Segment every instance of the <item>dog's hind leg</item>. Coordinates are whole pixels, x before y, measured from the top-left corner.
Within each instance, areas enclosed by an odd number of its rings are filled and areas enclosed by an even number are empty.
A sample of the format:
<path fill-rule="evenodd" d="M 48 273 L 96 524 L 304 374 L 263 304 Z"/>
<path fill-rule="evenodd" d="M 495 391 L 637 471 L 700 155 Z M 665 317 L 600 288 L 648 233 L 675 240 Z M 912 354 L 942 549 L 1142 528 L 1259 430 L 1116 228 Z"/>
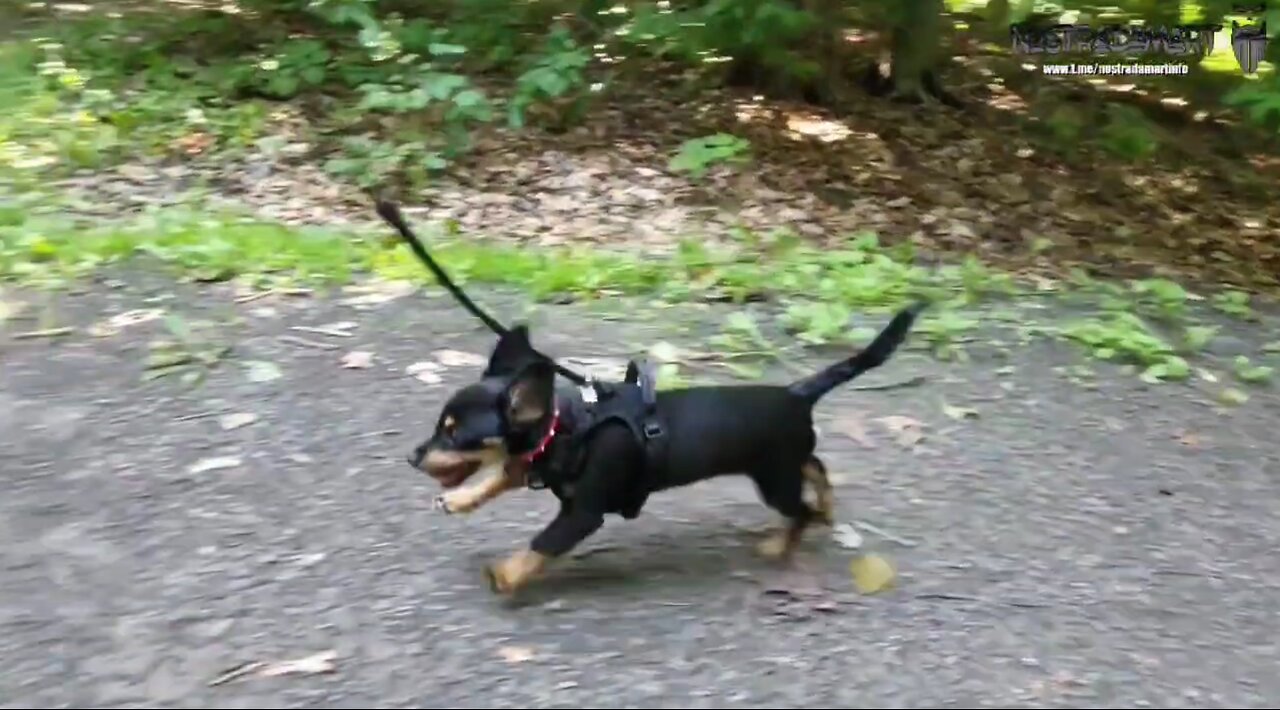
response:
<path fill-rule="evenodd" d="M 783 559 L 789 557 L 801 539 L 806 528 L 813 522 L 823 518 L 823 514 L 806 503 L 803 498 L 803 485 L 806 478 L 803 467 L 792 464 L 784 467 L 776 467 L 751 474 L 765 503 L 783 515 L 786 521 L 782 528 L 772 533 L 758 544 L 757 550 L 762 556 L 772 559 Z"/>
<path fill-rule="evenodd" d="M 815 507 L 817 514 L 815 521 L 828 525 L 835 525 L 835 509 L 834 489 L 829 479 L 825 465 L 816 455 L 811 455 L 801 469 L 805 481 L 813 488 L 815 496 Z"/>

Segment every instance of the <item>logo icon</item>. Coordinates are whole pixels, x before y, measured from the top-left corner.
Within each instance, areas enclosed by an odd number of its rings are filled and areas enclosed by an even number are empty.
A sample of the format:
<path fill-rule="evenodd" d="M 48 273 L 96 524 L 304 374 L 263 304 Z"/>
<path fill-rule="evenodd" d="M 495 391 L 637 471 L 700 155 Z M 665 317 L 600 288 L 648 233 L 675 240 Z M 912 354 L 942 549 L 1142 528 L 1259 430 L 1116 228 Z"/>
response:
<path fill-rule="evenodd" d="M 1255 25 L 1241 25 L 1233 20 L 1231 41 L 1234 55 L 1242 71 L 1247 75 L 1251 75 L 1255 73 L 1265 54 L 1268 43 L 1265 21 Z"/>

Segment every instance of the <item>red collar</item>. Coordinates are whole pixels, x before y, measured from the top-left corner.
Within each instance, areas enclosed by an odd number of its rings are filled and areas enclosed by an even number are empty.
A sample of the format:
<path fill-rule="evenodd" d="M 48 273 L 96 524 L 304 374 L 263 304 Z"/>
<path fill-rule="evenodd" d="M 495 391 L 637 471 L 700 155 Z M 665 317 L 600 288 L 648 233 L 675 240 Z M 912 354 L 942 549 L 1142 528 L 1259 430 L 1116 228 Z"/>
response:
<path fill-rule="evenodd" d="M 533 450 L 519 457 L 527 464 L 531 464 L 544 453 L 558 432 L 560 420 L 560 414 L 558 410 L 555 410 L 549 427 L 546 433 Z"/>

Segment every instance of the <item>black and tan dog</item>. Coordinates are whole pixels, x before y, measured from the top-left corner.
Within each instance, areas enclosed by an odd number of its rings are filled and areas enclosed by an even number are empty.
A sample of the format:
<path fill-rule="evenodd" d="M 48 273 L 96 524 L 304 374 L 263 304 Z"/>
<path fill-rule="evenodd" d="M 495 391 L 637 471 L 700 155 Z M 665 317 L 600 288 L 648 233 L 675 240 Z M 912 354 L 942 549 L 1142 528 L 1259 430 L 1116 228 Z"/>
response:
<path fill-rule="evenodd" d="M 599 420 L 594 386 L 557 385 L 556 374 L 563 369 L 533 347 L 526 328 L 497 328 L 500 338 L 479 380 L 456 391 L 444 404 L 433 433 L 408 456 L 409 463 L 438 481 L 446 490 L 437 503 L 449 513 L 468 513 L 508 491 L 527 486 L 532 477 L 544 481 L 560 500 L 560 511 L 527 547 L 486 569 L 491 589 L 506 594 L 523 586 L 552 560 L 565 554 L 601 527 L 608 513 L 633 519 L 649 494 L 728 474 L 745 474 L 754 481 L 764 502 L 786 518 L 784 527 L 760 543 L 759 552 L 774 559 L 789 556 L 809 524 L 832 522 L 834 499 L 823 462 L 815 455 L 816 438 L 812 415 L 815 404 L 831 390 L 884 363 L 905 340 L 924 303 L 902 309 L 863 351 L 789 385 L 742 385 L 693 387 L 657 393 L 651 414 L 661 428 L 661 448 L 654 448 L 622 419 Z M 410 239 L 407 228 L 389 206 L 379 210 Z M 481 482 L 465 485 L 482 468 L 494 471 Z M 804 483 L 814 488 L 815 505 L 805 502 Z"/>

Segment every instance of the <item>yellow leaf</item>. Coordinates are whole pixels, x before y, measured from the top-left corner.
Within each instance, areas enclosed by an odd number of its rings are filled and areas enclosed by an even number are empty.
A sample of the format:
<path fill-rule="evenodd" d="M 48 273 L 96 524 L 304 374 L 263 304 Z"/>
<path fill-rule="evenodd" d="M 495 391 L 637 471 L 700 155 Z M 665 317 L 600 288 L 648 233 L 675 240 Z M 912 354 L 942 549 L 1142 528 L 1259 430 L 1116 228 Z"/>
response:
<path fill-rule="evenodd" d="M 868 554 L 856 558 L 849 564 L 854 583 L 859 592 L 863 594 L 874 594 L 887 589 L 893 585 L 896 575 L 895 571 L 888 561 L 878 555 Z"/>
<path fill-rule="evenodd" d="M 1234 388 L 1227 388 L 1219 393 L 1218 398 L 1222 403 L 1230 405 L 1241 405 L 1245 403 L 1249 400 L 1249 395 L 1242 391 Z"/>

